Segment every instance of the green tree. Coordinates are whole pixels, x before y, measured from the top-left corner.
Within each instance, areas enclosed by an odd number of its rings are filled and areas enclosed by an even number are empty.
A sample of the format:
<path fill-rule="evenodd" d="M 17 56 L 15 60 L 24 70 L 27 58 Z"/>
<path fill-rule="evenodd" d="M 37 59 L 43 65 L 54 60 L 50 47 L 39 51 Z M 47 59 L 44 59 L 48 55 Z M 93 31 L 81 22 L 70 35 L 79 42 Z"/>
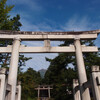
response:
<path fill-rule="evenodd" d="M 35 89 L 41 82 L 41 77 L 39 72 L 37 72 L 31 68 L 27 68 L 29 69 L 25 72 L 19 74 L 18 81 L 19 79 L 22 83 L 22 100 L 28 100 L 28 98 L 32 99 L 33 100 L 36 96 L 37 98 L 37 91 Z"/>
<path fill-rule="evenodd" d="M 10 17 L 9 13 L 12 9 L 14 6 L 15 5 L 8 5 L 6 4 L 7 0 L 0 0 L 0 30 L 6 30 L 19 31 L 21 26 L 23 25 L 20 23 L 20 16 L 17 14 L 15 17 L 11 18 Z M 6 67 L 7 69 L 10 61 L 11 54 L 7 53 L 3 54 L 0 54 L 0 63 L 1 67 Z M 23 57 L 25 56 L 20 54 L 19 65 L 19 71 L 21 71 L 21 66 L 24 66 L 25 65 L 25 61 L 29 60 L 30 59 L 32 58 Z M 9 40 L 0 40 L 0 46 L 2 46 L 6 47 L 7 45 L 11 45 L 12 44 L 12 40 L 7 41 Z"/>
<path fill-rule="evenodd" d="M 14 16 L 16 17 L 10 18 L 9 12 L 13 9 L 12 8 L 15 6 L 13 5 L 9 6 L 6 4 L 7 0 L 0 0 L 0 30 L 15 30 L 19 31 L 21 26 L 22 26 L 22 25 L 19 20 L 20 20 L 20 16 L 18 15 Z"/>
<path fill-rule="evenodd" d="M 77 65 L 76 64 L 75 53 L 59 53 L 59 55 L 53 59 L 46 58 L 46 60 L 50 62 L 50 65 L 45 75 L 45 79 L 44 80 L 46 81 L 43 81 L 47 83 L 45 84 L 53 84 L 54 86 L 53 92 L 52 95 L 54 99 L 55 100 L 59 100 L 57 99 L 63 100 L 67 100 L 65 99 L 71 100 L 73 99 L 72 92 L 72 83 L 73 79 L 77 78 L 78 77 L 77 72 L 77 67 L 76 67 Z M 92 65 L 99 65 L 100 67 L 100 52 L 96 53 L 83 53 L 83 55 L 84 59 L 87 72 L 88 78 L 89 78 L 90 69 Z M 82 39 L 81 44 L 85 44 L 90 46 L 94 45 L 94 41 L 83 41 Z M 65 41 L 64 44 L 60 45 L 63 46 L 67 46 L 74 43 L 72 42 L 74 41 Z M 74 65 L 74 68 L 69 68 L 69 65 L 70 63 Z"/>

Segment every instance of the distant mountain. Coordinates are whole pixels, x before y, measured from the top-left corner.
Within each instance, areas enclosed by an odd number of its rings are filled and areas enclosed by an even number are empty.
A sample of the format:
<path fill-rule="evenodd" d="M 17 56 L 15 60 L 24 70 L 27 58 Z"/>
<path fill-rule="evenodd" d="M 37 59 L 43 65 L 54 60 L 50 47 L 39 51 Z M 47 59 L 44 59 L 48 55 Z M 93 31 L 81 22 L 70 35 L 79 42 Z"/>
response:
<path fill-rule="evenodd" d="M 41 69 L 37 72 L 40 72 L 41 77 L 44 78 L 44 76 L 47 70 L 45 69 Z"/>

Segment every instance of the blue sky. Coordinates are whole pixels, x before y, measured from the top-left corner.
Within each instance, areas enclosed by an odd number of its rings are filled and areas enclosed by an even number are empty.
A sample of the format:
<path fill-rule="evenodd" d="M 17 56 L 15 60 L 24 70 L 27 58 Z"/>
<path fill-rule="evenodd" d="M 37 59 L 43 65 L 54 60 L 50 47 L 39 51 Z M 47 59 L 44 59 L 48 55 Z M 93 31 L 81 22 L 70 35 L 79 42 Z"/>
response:
<path fill-rule="evenodd" d="M 91 30 L 100 29 L 100 0 L 63 0 L 8 0 L 7 3 L 11 5 L 15 5 L 15 6 L 11 12 L 10 11 L 11 17 L 12 17 L 16 15 L 16 14 L 20 14 L 21 18 L 21 20 L 20 20 L 23 25 L 21 28 L 22 31 L 74 31 L 72 30 L 77 31 Z M 35 59 L 34 61 L 30 60 L 27 64 L 27 66 L 31 67 L 32 66 L 37 70 L 42 66 L 43 68 L 47 68 L 49 64 L 48 62 L 45 62 L 45 56 L 52 58 L 58 55 L 56 54 L 38 54 L 38 58 L 36 55 L 32 54 L 33 60 L 34 58 L 34 57 L 42 63 L 36 63 Z M 29 43 L 24 42 L 23 44 L 36 45 L 43 45 L 43 44 L 39 42 L 37 43 Z M 100 46 L 100 35 L 96 42 L 96 45 Z M 54 44 L 53 42 L 52 45 L 57 45 L 61 42 L 57 42 Z M 30 63 L 35 62 L 35 65 Z M 29 56 L 28 54 L 27 56 Z"/>
<path fill-rule="evenodd" d="M 8 4 L 14 4 L 15 6 L 12 11 L 11 14 L 13 16 L 17 15 L 15 14 L 20 14 L 21 18 L 21 23 L 22 21 L 23 27 L 22 26 L 21 30 L 34 31 L 54 31 L 59 30 L 63 31 L 78 30 L 84 30 L 99 29 L 100 24 L 99 20 L 100 22 L 100 1 L 98 0 L 63 0 L 8 0 Z"/>

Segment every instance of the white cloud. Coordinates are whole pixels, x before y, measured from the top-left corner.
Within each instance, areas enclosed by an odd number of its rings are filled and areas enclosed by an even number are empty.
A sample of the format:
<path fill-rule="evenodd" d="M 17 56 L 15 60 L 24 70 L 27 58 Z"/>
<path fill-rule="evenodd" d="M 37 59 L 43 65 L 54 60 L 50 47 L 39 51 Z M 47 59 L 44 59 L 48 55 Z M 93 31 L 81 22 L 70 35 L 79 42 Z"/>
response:
<path fill-rule="evenodd" d="M 21 21 L 23 25 L 21 28 L 22 31 L 49 31 L 54 29 L 48 24 L 44 22 L 42 23 L 34 24 L 30 22 L 30 21 L 23 18 L 22 20 L 21 18 Z"/>
<path fill-rule="evenodd" d="M 28 23 L 32 22 L 33 20 L 33 22 L 36 21 L 37 16 L 38 16 L 42 15 L 45 11 L 44 7 L 42 7 L 44 6 L 40 4 L 39 0 L 38 1 L 36 0 L 8 0 L 10 1 L 6 3 L 9 5 L 15 5 L 15 7 L 11 10 L 10 14 L 12 18 L 13 17 L 17 14 L 20 14 L 21 18 L 21 21 L 25 23 L 27 22 L 28 25 L 30 25 Z M 38 28 L 36 26 L 33 27 Z"/>
<path fill-rule="evenodd" d="M 86 17 L 81 17 L 75 16 L 71 18 L 64 24 L 66 25 L 62 26 L 61 26 L 64 31 L 79 31 L 90 30 L 91 29 L 90 24 L 91 24 L 88 18 Z"/>
<path fill-rule="evenodd" d="M 92 20 L 88 19 L 90 18 L 86 16 L 80 17 L 76 15 L 77 16 L 74 16 L 68 20 L 65 24 L 66 25 L 61 26 L 62 30 L 67 31 L 82 31 L 93 30 L 100 29 L 100 23 L 98 22 L 92 22 Z"/>
<path fill-rule="evenodd" d="M 35 47 L 44 46 L 44 45 L 43 41 L 22 41 L 22 45 L 32 46 Z"/>
<path fill-rule="evenodd" d="M 26 57 L 32 57 L 32 59 L 26 62 L 27 67 L 30 67 L 37 71 L 40 69 L 47 69 L 50 64 L 50 63 L 45 60 L 45 56 L 46 57 L 53 59 L 54 58 L 59 54 L 55 53 L 51 53 L 47 54 L 49 53 L 43 53 L 45 54 L 42 53 L 38 54 L 40 53 L 36 54 L 38 53 L 34 54 L 25 54 Z M 25 70 L 26 69 L 28 69 L 24 67 L 25 69 L 24 68 L 24 72 Z"/>

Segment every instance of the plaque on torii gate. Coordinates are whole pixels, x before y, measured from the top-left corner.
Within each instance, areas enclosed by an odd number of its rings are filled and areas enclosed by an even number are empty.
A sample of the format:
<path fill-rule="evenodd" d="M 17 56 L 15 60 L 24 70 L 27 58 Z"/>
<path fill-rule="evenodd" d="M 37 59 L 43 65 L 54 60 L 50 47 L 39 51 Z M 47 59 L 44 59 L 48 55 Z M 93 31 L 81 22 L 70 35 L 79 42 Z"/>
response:
<path fill-rule="evenodd" d="M 75 52 L 76 54 L 77 66 L 79 78 L 80 87 L 81 99 L 84 100 L 90 100 L 89 91 L 88 89 L 84 90 L 82 86 L 85 81 L 86 83 L 87 79 L 85 68 L 83 57 L 82 53 L 85 52 L 98 52 L 98 48 L 94 46 L 89 46 L 81 45 L 80 40 L 96 39 L 98 34 L 99 32 L 100 34 L 100 30 L 88 31 L 83 31 L 73 32 L 75 31 L 69 32 L 36 32 L 18 31 L 2 31 L 1 29 L 0 34 L 0 39 L 3 40 L 14 40 L 13 45 L 9 45 L 6 47 L 0 47 L 0 53 L 10 53 L 12 54 L 10 63 L 10 67 L 8 79 L 8 85 L 9 83 L 12 87 L 11 94 L 11 100 L 15 100 L 16 85 L 17 79 L 18 62 L 19 58 L 19 53 L 60 53 Z M 69 46 L 53 47 L 50 45 L 50 41 L 54 41 L 55 40 L 74 40 L 74 44 Z M 30 40 L 35 41 L 44 41 L 44 46 L 42 47 L 28 47 L 21 45 L 20 44 L 21 41 L 32 41 Z"/>

